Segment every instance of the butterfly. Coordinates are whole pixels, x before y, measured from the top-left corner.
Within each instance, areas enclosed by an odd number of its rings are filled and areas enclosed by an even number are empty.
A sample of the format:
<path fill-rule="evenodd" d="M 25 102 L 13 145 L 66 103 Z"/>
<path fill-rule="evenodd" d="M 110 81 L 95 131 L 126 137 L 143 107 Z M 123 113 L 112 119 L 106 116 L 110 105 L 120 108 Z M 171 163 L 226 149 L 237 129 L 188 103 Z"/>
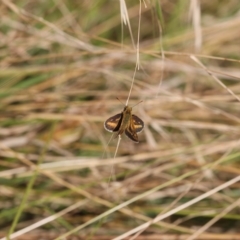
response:
<path fill-rule="evenodd" d="M 132 107 L 126 106 L 125 106 L 122 112 L 111 117 L 104 122 L 104 126 L 107 131 L 113 132 L 117 132 L 116 137 L 123 134 L 125 131 L 125 135 L 131 139 L 133 141 L 138 143 L 138 137 L 137 133 L 139 133 L 143 130 L 144 126 L 144 122 L 138 117 L 137 116 L 132 114 Z"/>

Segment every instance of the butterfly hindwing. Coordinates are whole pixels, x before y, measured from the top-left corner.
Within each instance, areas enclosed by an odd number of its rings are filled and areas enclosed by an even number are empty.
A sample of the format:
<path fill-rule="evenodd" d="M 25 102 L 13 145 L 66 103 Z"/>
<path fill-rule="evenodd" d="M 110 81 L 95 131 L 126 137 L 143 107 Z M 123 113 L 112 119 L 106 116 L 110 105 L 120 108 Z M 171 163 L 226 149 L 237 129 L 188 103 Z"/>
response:
<path fill-rule="evenodd" d="M 134 127 L 136 132 L 139 133 L 143 130 L 144 126 L 144 122 L 138 117 L 136 115 L 132 115 L 132 121 L 134 125 Z"/>
<path fill-rule="evenodd" d="M 118 131 L 121 125 L 122 119 L 123 114 L 121 113 L 119 114 L 117 114 L 111 117 L 105 121 L 104 126 L 104 127 L 107 131 L 114 132 Z"/>
<path fill-rule="evenodd" d="M 135 127 L 133 121 L 130 121 L 129 125 L 128 126 L 125 130 L 125 133 L 127 137 L 128 137 L 133 141 L 138 143 L 139 142 L 138 139 L 138 135 L 137 135 Z"/>

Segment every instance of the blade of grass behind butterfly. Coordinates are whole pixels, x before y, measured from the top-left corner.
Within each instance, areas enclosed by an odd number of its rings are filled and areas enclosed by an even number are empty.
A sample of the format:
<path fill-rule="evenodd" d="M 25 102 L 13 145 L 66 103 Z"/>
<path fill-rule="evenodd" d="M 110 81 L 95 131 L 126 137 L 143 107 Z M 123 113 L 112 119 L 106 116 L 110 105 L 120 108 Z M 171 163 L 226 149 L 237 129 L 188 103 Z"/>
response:
<path fill-rule="evenodd" d="M 138 31 L 137 47 L 136 50 L 136 65 L 135 67 L 133 76 L 131 85 L 128 96 L 126 103 L 126 107 L 127 106 L 130 98 L 134 83 L 136 72 L 138 70 L 139 70 L 140 63 L 139 54 L 139 48 L 140 34 L 141 18 L 141 0 L 139 2 L 139 14 Z M 145 6 L 146 8 L 146 5 Z"/>
<path fill-rule="evenodd" d="M 163 80 L 164 74 L 164 68 L 165 54 L 164 52 L 162 40 L 163 36 L 162 27 L 161 23 L 163 23 L 163 19 L 161 7 L 160 2 L 156 0 L 155 3 L 155 7 L 154 9 L 156 12 L 155 16 L 156 14 L 157 21 L 156 21 L 158 25 L 159 33 L 159 42 L 161 55 L 162 61 L 162 63 L 160 67 L 161 71 L 161 74 L 159 82 L 157 91 L 156 96 L 157 97 L 160 91 L 160 88 Z"/>
<path fill-rule="evenodd" d="M 122 25 L 123 23 L 128 26 L 130 35 L 134 49 L 135 49 L 135 45 L 134 41 L 131 27 L 130 23 L 127 9 L 126 5 L 125 0 L 119 0 L 120 6 L 121 23 Z M 123 30 L 123 27 L 122 28 Z"/>
<path fill-rule="evenodd" d="M 189 13 L 189 20 L 193 22 L 192 23 L 194 31 L 194 42 L 195 52 L 199 52 L 201 50 L 202 44 L 202 38 L 201 21 L 201 11 L 200 2 L 197 0 L 193 0 L 190 2 Z"/>
<path fill-rule="evenodd" d="M 126 106 L 127 106 L 130 98 L 133 86 L 136 73 L 137 69 L 139 69 L 140 60 L 139 59 L 139 43 L 140 35 L 141 17 L 141 0 L 139 2 L 139 15 L 138 30 L 138 34 L 137 49 L 137 57 L 136 64 L 132 81 L 128 97 L 126 102 Z M 121 14 L 122 19 L 125 24 L 128 23 L 130 33 L 134 47 L 135 49 L 135 46 L 132 35 L 132 30 L 131 32 L 129 17 L 128 17 L 126 5 L 124 0 L 120 0 L 120 4 Z M 114 160 L 117 154 L 121 139 L 121 138 L 120 134 L 118 137 L 118 141 L 115 152 L 114 156 Z M 114 175 L 114 166 L 112 165 L 110 178 L 109 179 L 109 184 L 111 179 Z M 146 3 L 145 6 L 146 8 Z"/>

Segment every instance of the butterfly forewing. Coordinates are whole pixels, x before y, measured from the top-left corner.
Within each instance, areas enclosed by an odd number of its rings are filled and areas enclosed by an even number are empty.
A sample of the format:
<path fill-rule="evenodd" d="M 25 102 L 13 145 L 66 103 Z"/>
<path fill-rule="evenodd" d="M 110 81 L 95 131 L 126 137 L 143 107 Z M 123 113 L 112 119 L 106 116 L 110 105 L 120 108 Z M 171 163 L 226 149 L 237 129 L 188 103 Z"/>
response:
<path fill-rule="evenodd" d="M 138 117 L 136 115 L 132 115 L 132 121 L 134 125 L 134 127 L 136 132 L 139 133 L 143 130 L 144 126 L 144 122 Z"/>
<path fill-rule="evenodd" d="M 104 126 L 107 131 L 113 132 L 118 131 L 121 125 L 122 119 L 123 114 L 121 113 L 119 114 L 117 114 L 111 117 L 105 121 Z"/>

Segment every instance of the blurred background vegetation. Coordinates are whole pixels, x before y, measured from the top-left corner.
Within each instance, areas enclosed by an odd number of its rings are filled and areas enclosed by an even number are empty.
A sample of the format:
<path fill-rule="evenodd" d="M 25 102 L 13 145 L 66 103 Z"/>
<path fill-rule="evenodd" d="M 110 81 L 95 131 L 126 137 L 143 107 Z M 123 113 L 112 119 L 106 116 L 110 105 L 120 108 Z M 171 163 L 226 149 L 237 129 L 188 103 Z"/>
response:
<path fill-rule="evenodd" d="M 103 123 L 107 118 L 122 111 L 123 106 L 116 98 L 126 102 L 136 64 L 136 51 L 133 45 L 137 46 L 140 1 L 126 0 L 133 40 L 127 26 L 121 23 L 120 1 L 92 0 L 72 1 L 68 0 L 32 1 L 14 1 L 2 0 L 0 8 L 0 238 L 12 233 L 15 239 L 54 239 L 68 233 L 68 239 L 112 239 L 213 189 L 240 175 L 240 109 L 239 105 L 240 81 L 240 4 L 238 0 L 221 1 L 149 0 L 142 2 L 139 42 L 140 56 L 140 68 L 137 72 L 129 103 L 130 107 L 143 100 L 132 112 L 144 120 L 146 129 L 139 135 L 140 143 L 136 145 L 123 135 L 117 154 L 117 158 L 113 158 L 118 139 L 112 139 L 108 145 L 111 133 L 104 131 Z M 191 239 L 198 229 L 203 234 L 193 239 L 240 239 L 240 183 L 236 181 L 218 192 L 146 228 L 136 239 Z M 132 203 L 103 217 L 101 214 L 129 199 Z M 194 55 L 207 69 L 202 68 L 190 55 Z"/>

